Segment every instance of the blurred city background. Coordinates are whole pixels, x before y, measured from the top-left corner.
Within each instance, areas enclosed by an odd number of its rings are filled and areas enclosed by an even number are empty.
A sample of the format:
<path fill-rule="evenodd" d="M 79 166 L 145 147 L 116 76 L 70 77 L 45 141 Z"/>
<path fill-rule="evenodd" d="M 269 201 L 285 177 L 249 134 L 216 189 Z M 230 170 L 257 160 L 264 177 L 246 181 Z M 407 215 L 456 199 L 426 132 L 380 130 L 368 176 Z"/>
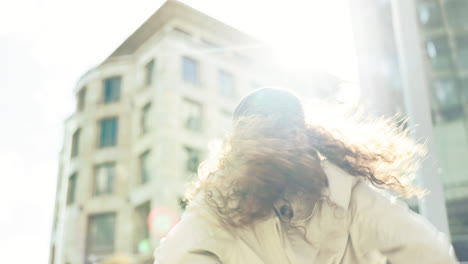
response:
<path fill-rule="evenodd" d="M 183 197 L 185 186 L 196 174 L 198 165 L 210 155 L 209 147 L 217 147 L 229 130 L 233 109 L 241 97 L 250 91 L 263 86 L 285 87 L 295 91 L 309 103 L 318 100 L 340 105 L 365 107 L 372 116 L 392 116 L 400 112 L 409 116 L 409 125 L 416 139 L 428 141 L 429 154 L 418 176 L 418 184 L 431 191 L 425 199 L 407 201 L 412 209 L 422 214 L 449 236 L 461 261 L 468 260 L 468 0 L 398 0 L 258 1 L 183 0 L 92 1 L 68 2 L 53 0 L 22 0 L 0 7 L 0 117 L 4 125 L 0 142 L 0 160 L 3 182 L 0 186 L 0 252 L 5 263 L 42 263 L 59 264 L 96 263 L 153 263 L 152 253 L 159 241 L 178 220 L 186 206 Z"/>

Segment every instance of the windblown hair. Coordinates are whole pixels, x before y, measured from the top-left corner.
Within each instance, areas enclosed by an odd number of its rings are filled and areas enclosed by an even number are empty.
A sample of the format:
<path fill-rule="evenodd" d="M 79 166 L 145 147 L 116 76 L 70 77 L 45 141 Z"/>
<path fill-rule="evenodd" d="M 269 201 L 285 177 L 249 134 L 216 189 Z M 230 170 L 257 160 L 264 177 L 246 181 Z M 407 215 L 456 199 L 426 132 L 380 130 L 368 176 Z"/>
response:
<path fill-rule="evenodd" d="M 283 197 L 286 190 L 307 195 L 312 199 L 317 200 L 322 197 L 323 191 L 328 186 L 327 177 L 320 164 L 326 159 L 353 176 L 362 178 L 379 188 L 389 189 L 405 197 L 423 194 L 421 190 L 412 185 L 413 175 L 418 166 L 418 160 L 425 154 L 423 145 L 417 144 L 409 138 L 407 130 L 394 119 L 383 119 L 373 120 L 361 118 L 349 119 L 337 122 L 341 127 L 329 127 L 319 124 L 307 123 L 301 101 L 293 94 L 285 90 L 265 88 L 256 91 L 244 98 L 235 110 L 232 132 L 225 140 L 218 154 L 200 166 L 198 178 L 186 196 L 189 201 L 195 197 L 203 197 L 204 201 L 216 211 L 222 221 L 232 227 L 242 227 L 267 217 L 272 213 L 274 203 Z"/>

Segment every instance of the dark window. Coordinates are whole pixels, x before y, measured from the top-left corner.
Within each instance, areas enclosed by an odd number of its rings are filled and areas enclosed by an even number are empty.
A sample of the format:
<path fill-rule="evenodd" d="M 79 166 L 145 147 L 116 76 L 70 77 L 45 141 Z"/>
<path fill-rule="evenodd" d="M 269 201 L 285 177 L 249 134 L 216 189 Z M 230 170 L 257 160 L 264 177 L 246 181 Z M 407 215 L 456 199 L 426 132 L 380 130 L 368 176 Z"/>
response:
<path fill-rule="evenodd" d="M 186 159 L 186 170 L 191 173 L 197 173 L 199 164 L 200 164 L 201 158 L 201 151 L 195 148 L 189 147 L 185 147 Z"/>
<path fill-rule="evenodd" d="M 440 6 L 436 0 L 433 0 L 429 1 L 419 2 L 418 9 L 418 16 L 421 27 L 422 26 L 426 28 L 434 28 L 443 26 L 443 22 L 442 17 Z"/>
<path fill-rule="evenodd" d="M 118 101 L 119 101 L 120 97 L 121 85 L 121 77 L 111 77 L 113 78 L 108 78 L 104 80 L 104 102 L 107 103 Z"/>
<path fill-rule="evenodd" d="M 141 183 L 143 184 L 147 182 L 151 179 L 151 152 L 149 151 L 147 151 L 140 155 L 140 171 Z"/>
<path fill-rule="evenodd" d="M 155 62 L 156 61 L 152 60 L 146 64 L 145 69 L 146 73 L 146 77 L 145 79 L 146 85 L 150 85 L 152 84 L 154 71 Z"/>
<path fill-rule="evenodd" d="M 456 54 L 458 65 L 465 70 L 468 70 L 468 35 L 464 35 L 462 36 L 458 36 L 455 40 L 457 53 Z M 468 17 L 468 12 L 467 15 Z"/>
<path fill-rule="evenodd" d="M 148 201 L 135 208 L 134 233 L 135 248 L 135 252 L 140 253 L 150 253 L 151 251 L 149 230 L 147 222 L 148 216 L 151 209 L 151 205 L 150 201 Z"/>
<path fill-rule="evenodd" d="M 468 1 L 464 0 L 451 0 L 449 1 L 444 1 L 446 5 L 447 19 L 449 23 L 452 27 L 459 27 L 464 28 L 468 27 Z"/>
<path fill-rule="evenodd" d="M 81 129 L 78 128 L 75 132 L 72 137 L 72 141 L 71 156 L 72 158 L 77 156 L 79 154 L 79 150 L 80 140 Z"/>
<path fill-rule="evenodd" d="M 442 79 L 436 80 L 433 84 L 433 91 L 436 102 L 438 106 L 436 111 L 445 121 L 449 121 L 457 119 L 463 116 L 463 107 L 460 101 L 460 97 L 458 93 L 458 83 L 456 79 Z"/>
<path fill-rule="evenodd" d="M 68 180 L 68 184 L 67 201 L 67 205 L 69 204 L 73 204 L 75 201 L 76 190 L 77 180 L 77 173 L 73 173 L 69 178 Z"/>
<path fill-rule="evenodd" d="M 101 214 L 90 215 L 88 218 L 87 237 L 86 244 L 87 250 L 86 263 L 91 263 L 90 257 L 101 257 L 109 255 L 114 252 L 115 229 L 116 219 L 116 213 L 105 213 Z"/>
<path fill-rule="evenodd" d="M 183 80 L 187 82 L 195 85 L 199 83 L 199 63 L 195 60 L 187 57 L 183 57 L 182 62 L 182 75 Z"/>
<path fill-rule="evenodd" d="M 194 101 L 187 99 L 185 99 L 183 103 L 184 111 L 184 124 L 185 128 L 191 131 L 195 131 L 197 132 L 201 131 L 202 127 L 202 105 Z"/>
<path fill-rule="evenodd" d="M 118 119 L 116 118 L 107 118 L 100 121 L 100 130 L 99 147 L 105 147 L 114 146 L 117 144 L 118 128 Z"/>
<path fill-rule="evenodd" d="M 142 110 L 141 121 L 141 130 L 142 134 L 145 134 L 151 130 L 152 122 L 152 118 L 151 103 L 149 103 L 145 105 Z"/>
<path fill-rule="evenodd" d="M 86 94 L 86 87 L 83 87 L 78 93 L 78 103 L 77 105 L 78 111 L 83 111 L 85 106 Z"/>
<path fill-rule="evenodd" d="M 466 199 L 461 199 L 459 200 L 455 200 L 447 201 L 447 207 L 451 236 L 453 245 L 457 256 L 459 261 L 468 261 L 468 206 L 467 208 L 468 200 Z M 466 180 L 465 182 L 458 182 L 457 186 L 468 184 Z"/>
<path fill-rule="evenodd" d="M 115 163 L 111 162 L 107 163 L 104 163 L 96 166 L 95 170 L 94 185 L 94 195 L 110 194 L 112 193 L 114 188 L 115 173 Z"/>
<path fill-rule="evenodd" d="M 451 51 L 448 40 L 445 36 L 426 41 L 426 51 L 427 55 L 431 62 L 434 70 L 439 71 L 451 71 L 451 66 L 452 68 L 453 62 L 451 56 Z"/>
<path fill-rule="evenodd" d="M 234 97 L 235 95 L 235 88 L 234 79 L 233 75 L 222 70 L 218 70 L 218 81 L 219 91 L 220 95 L 227 97 Z"/>

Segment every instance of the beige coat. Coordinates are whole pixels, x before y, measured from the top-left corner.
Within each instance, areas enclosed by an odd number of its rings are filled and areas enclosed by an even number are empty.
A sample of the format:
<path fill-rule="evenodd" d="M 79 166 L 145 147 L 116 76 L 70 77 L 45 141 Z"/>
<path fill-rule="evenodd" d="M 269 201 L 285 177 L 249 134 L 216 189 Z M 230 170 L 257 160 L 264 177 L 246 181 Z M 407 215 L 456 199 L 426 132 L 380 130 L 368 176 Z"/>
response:
<path fill-rule="evenodd" d="M 424 218 L 414 213 L 404 204 L 371 187 L 362 180 L 351 176 L 332 164 L 325 163 L 324 168 L 329 180 L 328 197 L 332 202 L 325 200 L 319 201 L 311 210 L 298 201 L 292 202 L 294 214 L 293 225 L 304 226 L 309 243 L 304 239 L 304 228 L 292 228 L 273 212 L 270 218 L 249 227 L 230 232 L 220 226 L 211 209 L 196 202 L 188 207 L 181 220 L 162 242 L 160 246 L 155 252 L 155 264 L 213 264 L 217 263 L 228 264 L 345 264 L 385 264 L 387 259 L 393 264 L 446 264 L 457 263 L 451 246 L 443 234 L 434 229 Z M 280 202 L 275 207 L 282 206 Z"/>

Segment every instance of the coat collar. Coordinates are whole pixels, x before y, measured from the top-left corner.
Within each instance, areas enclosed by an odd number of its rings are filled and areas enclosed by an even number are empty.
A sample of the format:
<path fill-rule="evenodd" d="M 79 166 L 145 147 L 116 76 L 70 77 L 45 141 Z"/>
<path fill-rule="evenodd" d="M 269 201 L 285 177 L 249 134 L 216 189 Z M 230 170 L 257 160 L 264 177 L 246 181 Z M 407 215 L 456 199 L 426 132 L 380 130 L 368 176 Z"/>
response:
<path fill-rule="evenodd" d="M 357 178 L 350 175 L 340 168 L 327 160 L 323 160 L 321 165 L 328 179 L 328 188 L 324 189 L 322 193 L 324 197 L 339 207 L 346 211 L 349 207 L 353 185 Z M 287 192 L 285 195 L 286 200 L 282 199 L 275 202 L 274 207 L 278 215 L 282 218 L 282 210 L 283 206 L 287 210 L 292 210 L 294 217 L 289 220 L 295 222 L 300 221 L 304 221 L 312 217 L 316 205 L 316 201 L 308 201 L 306 197 L 299 197 L 294 194 L 289 196 Z"/>
<path fill-rule="evenodd" d="M 357 178 L 352 176 L 328 160 L 324 160 L 321 165 L 328 179 L 328 187 L 325 191 L 325 194 L 328 195 L 329 199 L 337 205 L 347 210 L 349 207 L 353 185 Z"/>

